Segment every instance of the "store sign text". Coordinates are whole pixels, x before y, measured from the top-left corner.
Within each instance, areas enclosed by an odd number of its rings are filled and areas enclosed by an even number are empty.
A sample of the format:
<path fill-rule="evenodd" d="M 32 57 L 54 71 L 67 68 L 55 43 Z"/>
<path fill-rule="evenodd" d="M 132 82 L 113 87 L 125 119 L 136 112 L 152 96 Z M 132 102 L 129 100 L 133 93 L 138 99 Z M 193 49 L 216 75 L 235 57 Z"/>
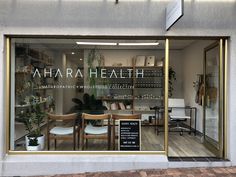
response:
<path fill-rule="evenodd" d="M 71 68 L 66 68 L 65 72 L 61 71 L 59 68 L 53 71 L 53 69 L 51 68 L 44 68 L 43 72 L 40 72 L 39 69 L 36 68 L 33 73 L 33 77 L 40 77 L 38 78 L 45 77 L 53 78 L 59 77 L 64 78 L 62 77 L 69 78 L 83 78 L 83 75 L 80 69 L 74 70 Z M 92 77 L 99 78 L 132 78 L 133 70 L 134 69 L 121 69 L 117 70 L 113 69 L 108 71 L 110 72 L 107 72 L 107 69 L 91 69 L 91 68 L 87 71 L 89 72 L 88 74 L 91 79 Z M 142 69 L 136 69 L 135 72 L 135 77 L 138 78 L 143 78 L 144 76 L 144 70 Z"/>

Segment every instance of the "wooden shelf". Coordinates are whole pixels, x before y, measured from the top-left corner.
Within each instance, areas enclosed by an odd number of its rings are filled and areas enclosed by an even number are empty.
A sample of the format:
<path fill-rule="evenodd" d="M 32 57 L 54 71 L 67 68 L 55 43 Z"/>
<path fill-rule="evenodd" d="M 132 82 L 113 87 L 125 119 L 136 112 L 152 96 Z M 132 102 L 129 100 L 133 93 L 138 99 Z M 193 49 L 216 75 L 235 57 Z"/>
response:
<path fill-rule="evenodd" d="M 156 111 L 154 110 L 135 110 L 134 108 L 134 112 L 145 112 L 150 113 L 148 112 L 154 113 Z"/>
<path fill-rule="evenodd" d="M 144 79 L 156 79 L 159 81 L 164 78 L 163 67 L 161 66 L 135 66 L 135 60 L 133 60 L 132 65 L 133 66 L 101 66 L 96 68 L 104 68 L 108 70 L 106 71 L 110 71 L 113 69 L 133 69 L 131 75 L 131 77 L 128 77 L 130 73 L 125 72 L 123 73 L 126 78 L 116 78 L 114 77 L 110 78 L 106 78 L 109 80 L 108 89 L 112 91 L 113 95 L 114 94 L 118 93 L 118 95 L 125 95 L 123 92 L 129 92 L 128 94 L 132 95 L 132 98 L 115 98 L 107 97 L 99 98 L 103 101 L 114 102 L 130 100 L 131 101 L 133 106 L 137 103 L 142 103 L 140 102 L 145 100 L 152 101 L 155 101 L 161 103 L 162 100 L 163 102 L 163 98 L 137 98 L 137 95 L 142 95 L 147 94 L 142 91 L 144 91 L 151 94 L 152 93 L 154 89 L 158 91 L 162 91 L 163 87 L 163 81 L 162 83 L 158 83 L 154 84 L 153 82 L 153 87 L 146 87 L 145 82 L 141 84 L 140 81 L 144 81 Z M 134 109 L 126 110 L 105 110 L 108 112 L 129 112 L 136 113 L 134 112 L 146 114 L 155 112 L 155 110 L 148 110 L 149 106 L 148 105 L 147 110 L 138 110 Z M 135 69 L 143 69 L 144 71 L 144 77 L 135 77 Z M 125 83 L 121 83 L 120 79 L 123 79 Z M 147 83 L 146 84 L 151 86 L 151 82 Z M 160 94 L 155 96 L 162 96 L 161 93 Z M 140 94 L 135 93 L 140 91 Z M 138 87 L 142 85 L 145 87 L 140 87 Z M 118 92 L 118 90 L 122 92 L 122 93 Z"/>
<path fill-rule="evenodd" d="M 134 98 L 134 100 L 163 100 L 163 98 Z"/>
<path fill-rule="evenodd" d="M 163 87 L 134 87 L 134 89 L 163 89 Z"/>
<path fill-rule="evenodd" d="M 113 69 L 118 68 L 133 68 L 133 66 L 100 66 L 96 68 L 115 68 Z"/>
<path fill-rule="evenodd" d="M 32 88 L 35 90 L 44 90 L 51 89 L 53 88 Z"/>
<path fill-rule="evenodd" d="M 106 101 L 122 101 L 129 100 L 133 100 L 133 98 L 96 98 L 99 99 Z"/>
<path fill-rule="evenodd" d="M 50 63 L 45 61 L 41 59 L 34 58 L 28 55 L 27 54 L 28 59 L 32 60 L 33 61 L 40 62 L 46 65 L 52 66 L 53 64 L 54 63 Z"/>
<path fill-rule="evenodd" d="M 158 68 L 163 69 L 163 67 L 159 66 L 134 66 L 134 68 L 148 68 L 153 69 L 151 68 L 157 69 Z"/>
<path fill-rule="evenodd" d="M 31 74 L 28 72 L 22 71 L 18 71 L 14 73 L 17 74 L 25 74 L 23 75 Z"/>
<path fill-rule="evenodd" d="M 105 110 L 105 112 L 112 112 L 110 113 L 119 112 L 133 112 L 135 110 L 131 109 L 127 109 L 123 110 L 119 109 L 117 110 Z"/>
<path fill-rule="evenodd" d="M 165 76 L 147 76 L 149 77 L 145 76 L 143 77 L 135 77 L 135 79 L 146 79 L 149 78 L 147 79 L 152 78 L 163 78 Z"/>
<path fill-rule="evenodd" d="M 128 109 L 123 110 L 119 109 L 117 110 L 105 110 L 105 112 L 112 112 L 110 113 L 115 112 L 140 112 L 149 113 L 153 113 L 156 111 L 154 110 L 142 110 Z"/>
<path fill-rule="evenodd" d="M 15 105 L 15 108 L 24 108 L 32 106 L 32 104 L 27 104 L 23 105 Z M 48 101 L 43 101 L 41 102 L 37 103 L 39 104 L 43 104 L 47 102 Z"/>

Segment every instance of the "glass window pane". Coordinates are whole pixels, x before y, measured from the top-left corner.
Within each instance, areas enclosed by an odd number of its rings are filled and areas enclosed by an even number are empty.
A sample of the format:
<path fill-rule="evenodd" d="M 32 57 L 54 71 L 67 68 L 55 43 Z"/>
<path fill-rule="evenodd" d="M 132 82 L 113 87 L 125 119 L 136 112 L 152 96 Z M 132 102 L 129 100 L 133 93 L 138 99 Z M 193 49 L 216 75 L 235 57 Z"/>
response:
<path fill-rule="evenodd" d="M 103 39 L 64 39 L 14 38 L 11 44 L 11 87 L 13 97 L 11 103 L 11 124 L 10 149 L 18 151 L 35 151 L 39 150 L 44 151 L 50 150 L 71 151 L 82 151 L 86 150 L 93 151 L 101 151 L 112 150 L 119 151 L 122 140 L 124 150 L 135 147 L 135 151 L 164 151 L 164 113 L 163 115 L 164 74 L 163 66 L 165 55 L 165 40 L 157 40 Z M 120 127 L 120 119 L 135 119 L 135 114 L 140 121 L 140 130 L 131 122 L 128 127 Z M 109 114 L 111 117 L 98 117 L 102 114 Z M 117 113 L 120 117 L 115 120 Z M 83 113 L 90 114 L 88 117 Z M 123 131 L 122 138 L 120 131 Z M 121 118 L 124 114 L 126 117 Z"/>

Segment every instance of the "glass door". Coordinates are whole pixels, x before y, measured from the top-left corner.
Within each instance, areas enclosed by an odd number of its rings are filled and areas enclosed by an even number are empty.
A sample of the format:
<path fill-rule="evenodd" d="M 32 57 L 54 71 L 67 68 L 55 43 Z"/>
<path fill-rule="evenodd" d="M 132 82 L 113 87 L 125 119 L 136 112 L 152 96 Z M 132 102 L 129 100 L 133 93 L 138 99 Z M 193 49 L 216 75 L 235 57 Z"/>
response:
<path fill-rule="evenodd" d="M 222 39 L 216 42 L 205 48 L 204 53 L 204 83 L 205 87 L 204 96 L 203 114 L 204 122 L 203 120 L 204 126 L 204 144 L 210 151 L 214 153 L 216 157 L 223 157 L 223 87 L 223 47 L 223 41 Z"/>

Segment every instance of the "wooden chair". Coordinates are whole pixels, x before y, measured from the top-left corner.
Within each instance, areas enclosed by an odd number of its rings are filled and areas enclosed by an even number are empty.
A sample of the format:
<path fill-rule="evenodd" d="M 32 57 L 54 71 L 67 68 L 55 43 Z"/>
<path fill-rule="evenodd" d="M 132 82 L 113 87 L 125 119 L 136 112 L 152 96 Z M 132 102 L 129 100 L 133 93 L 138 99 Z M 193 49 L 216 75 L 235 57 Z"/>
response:
<path fill-rule="evenodd" d="M 88 140 L 89 139 L 107 139 L 108 143 L 108 151 L 110 148 L 110 115 L 108 114 L 102 114 L 96 115 L 83 113 L 82 116 L 82 150 L 84 150 L 84 139 L 86 142 L 86 146 L 87 148 Z M 106 126 L 103 125 L 103 124 L 100 126 L 94 126 L 90 124 L 86 123 L 89 121 L 87 120 L 100 121 L 107 120 L 108 125 Z"/>
<path fill-rule="evenodd" d="M 76 146 L 76 132 L 78 132 L 78 145 L 79 147 L 80 133 L 80 128 L 76 126 L 77 113 L 70 114 L 64 115 L 57 115 L 48 113 L 47 126 L 47 134 L 48 146 L 48 150 L 50 150 L 50 139 L 54 139 L 54 143 L 55 149 L 56 151 L 57 144 L 57 140 L 62 139 L 60 140 L 64 140 L 73 139 L 73 150 L 75 150 Z M 69 126 L 63 125 L 66 122 L 68 122 L 68 124 L 71 122 L 74 124 Z M 62 125 L 61 126 L 59 126 L 56 124 L 60 121 Z M 53 126 L 51 129 L 51 125 L 53 124 Z"/>
<path fill-rule="evenodd" d="M 115 150 L 115 140 L 118 139 L 118 136 L 116 132 L 116 122 L 117 120 L 132 119 L 141 119 L 141 114 L 112 114 L 112 142 L 113 150 Z"/>

